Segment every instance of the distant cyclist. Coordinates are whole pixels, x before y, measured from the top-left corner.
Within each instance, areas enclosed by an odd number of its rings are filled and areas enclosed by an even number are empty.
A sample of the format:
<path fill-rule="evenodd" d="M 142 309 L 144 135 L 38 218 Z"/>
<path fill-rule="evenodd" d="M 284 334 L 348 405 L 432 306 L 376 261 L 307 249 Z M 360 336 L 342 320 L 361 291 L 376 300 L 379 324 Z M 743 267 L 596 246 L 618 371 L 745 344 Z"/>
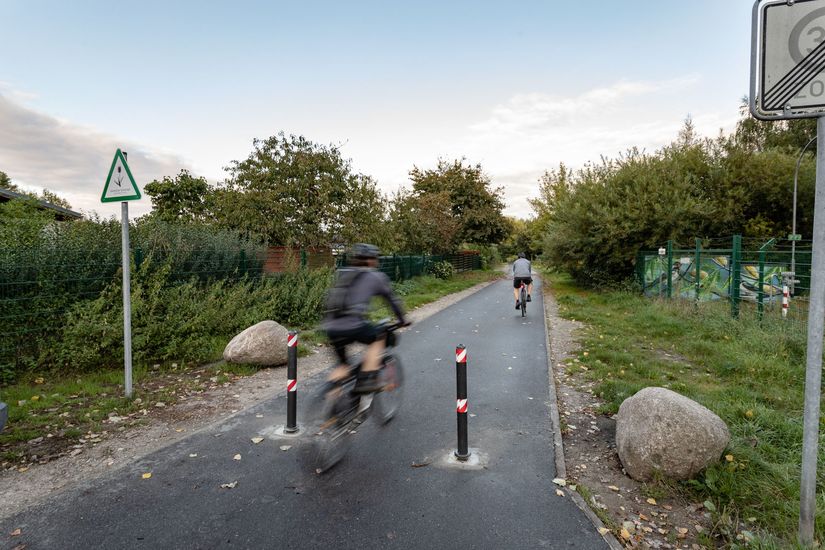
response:
<path fill-rule="evenodd" d="M 346 347 L 350 344 L 356 342 L 367 344 L 368 348 L 364 354 L 363 365 L 357 377 L 356 393 L 367 393 L 381 390 L 378 378 L 381 357 L 384 351 L 386 334 L 382 334 L 366 316 L 373 297 L 380 296 L 389 304 L 402 326 L 408 325 L 400 300 L 393 292 L 387 275 L 377 270 L 379 251 L 377 247 L 370 244 L 361 243 L 353 245 L 348 266 L 337 271 L 335 284 L 327 295 L 326 312 L 323 328 L 334 347 L 340 361 L 328 379 L 334 384 L 343 380 L 349 375 L 350 367 L 347 360 Z"/>
<path fill-rule="evenodd" d="M 522 282 L 528 286 L 526 302 L 532 302 L 531 297 L 533 285 L 532 277 L 531 262 L 526 259 L 525 253 L 520 252 L 517 259 L 513 264 L 513 280 L 515 303 L 515 309 L 519 309 L 521 305 L 519 299 L 519 290 Z"/>

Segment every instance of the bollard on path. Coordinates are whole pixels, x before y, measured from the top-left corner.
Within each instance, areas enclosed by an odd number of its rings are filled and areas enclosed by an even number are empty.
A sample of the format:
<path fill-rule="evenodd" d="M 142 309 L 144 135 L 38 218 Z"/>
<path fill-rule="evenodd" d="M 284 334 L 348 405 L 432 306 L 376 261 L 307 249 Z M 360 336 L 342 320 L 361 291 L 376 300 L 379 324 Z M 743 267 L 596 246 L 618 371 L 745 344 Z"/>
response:
<path fill-rule="evenodd" d="M 456 349 L 456 369 L 457 391 L 457 403 L 456 401 L 458 442 L 455 456 L 460 461 L 466 461 L 470 456 L 468 445 L 468 435 L 467 412 L 468 408 L 467 389 L 467 351 L 464 345 L 459 345 Z"/>
<path fill-rule="evenodd" d="M 289 331 L 287 341 L 288 351 L 287 374 L 288 379 L 287 384 L 287 421 L 284 429 L 284 433 L 294 433 L 298 431 L 296 418 L 297 404 L 297 355 L 298 333 L 295 331 Z"/>

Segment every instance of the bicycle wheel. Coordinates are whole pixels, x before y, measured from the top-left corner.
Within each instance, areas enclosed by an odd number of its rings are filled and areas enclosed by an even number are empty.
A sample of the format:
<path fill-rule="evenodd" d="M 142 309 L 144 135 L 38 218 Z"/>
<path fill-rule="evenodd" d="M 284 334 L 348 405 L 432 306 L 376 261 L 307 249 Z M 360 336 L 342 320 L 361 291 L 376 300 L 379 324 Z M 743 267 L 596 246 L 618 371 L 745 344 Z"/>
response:
<path fill-rule="evenodd" d="M 375 395 L 372 405 L 374 414 L 381 424 L 386 424 L 395 416 L 399 409 L 401 404 L 403 393 L 403 371 L 400 360 L 395 355 L 388 355 L 383 358 L 379 376 L 384 389 Z"/>
<path fill-rule="evenodd" d="M 520 290 L 520 305 L 522 317 L 526 316 L 526 292 L 523 286 L 522 286 Z"/>
<path fill-rule="evenodd" d="M 333 467 L 347 454 L 351 441 L 349 435 L 350 423 L 347 417 L 341 414 L 349 407 L 349 387 L 342 387 L 339 395 L 329 394 L 327 385 L 323 385 L 312 398 L 308 410 L 308 435 L 311 448 L 308 454 L 309 466 L 318 474 L 324 473 Z"/>

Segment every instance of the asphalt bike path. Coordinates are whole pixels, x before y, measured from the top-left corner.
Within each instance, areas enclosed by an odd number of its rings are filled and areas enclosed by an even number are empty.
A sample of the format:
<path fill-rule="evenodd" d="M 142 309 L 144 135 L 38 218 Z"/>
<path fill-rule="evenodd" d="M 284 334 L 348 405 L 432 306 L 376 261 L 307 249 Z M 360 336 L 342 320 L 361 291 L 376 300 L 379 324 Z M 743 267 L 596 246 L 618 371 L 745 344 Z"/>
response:
<path fill-rule="evenodd" d="M 608 548 L 591 523 L 568 497 L 556 494 L 552 427 L 548 407 L 548 377 L 543 308 L 538 280 L 525 319 L 514 308 L 511 280 L 497 282 L 403 332 L 397 352 L 406 373 L 403 405 L 397 417 L 383 428 L 372 418 L 357 428 L 349 453 L 332 471 L 318 476 L 305 462 L 308 446 L 303 438 L 275 438 L 272 427 L 286 422 L 286 399 L 283 393 L 116 471 L 76 487 L 1 523 L 0 547 L 24 545 L 27 550 L 46 548 L 525 548 Z M 469 447 L 481 464 L 459 467 L 451 457 L 456 447 L 456 411 L 455 347 L 464 343 L 468 351 Z M 311 391 L 321 380 L 301 380 L 299 357 L 299 424 Z M 19 528 L 23 534 L 12 538 L 8 534 Z M 265 436 L 258 445 L 250 439 Z"/>

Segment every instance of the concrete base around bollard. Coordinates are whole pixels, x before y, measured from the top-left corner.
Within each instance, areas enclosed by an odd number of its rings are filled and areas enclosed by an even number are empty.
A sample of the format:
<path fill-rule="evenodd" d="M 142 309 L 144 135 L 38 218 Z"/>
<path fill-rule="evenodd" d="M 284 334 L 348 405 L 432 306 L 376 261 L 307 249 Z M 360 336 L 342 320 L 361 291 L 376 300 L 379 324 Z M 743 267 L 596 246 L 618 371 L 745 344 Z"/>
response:
<path fill-rule="evenodd" d="M 463 470 L 480 470 L 486 468 L 489 462 L 489 456 L 476 448 L 469 448 L 469 457 L 465 460 L 459 460 L 455 454 L 456 450 L 451 449 L 443 455 L 441 459 L 434 464 L 445 468 Z"/>
<path fill-rule="evenodd" d="M 293 432 L 288 432 L 285 425 L 278 425 L 263 430 L 259 432 L 262 436 L 275 439 L 294 438 L 304 435 L 306 429 L 299 424 L 297 426 L 297 431 Z"/>

